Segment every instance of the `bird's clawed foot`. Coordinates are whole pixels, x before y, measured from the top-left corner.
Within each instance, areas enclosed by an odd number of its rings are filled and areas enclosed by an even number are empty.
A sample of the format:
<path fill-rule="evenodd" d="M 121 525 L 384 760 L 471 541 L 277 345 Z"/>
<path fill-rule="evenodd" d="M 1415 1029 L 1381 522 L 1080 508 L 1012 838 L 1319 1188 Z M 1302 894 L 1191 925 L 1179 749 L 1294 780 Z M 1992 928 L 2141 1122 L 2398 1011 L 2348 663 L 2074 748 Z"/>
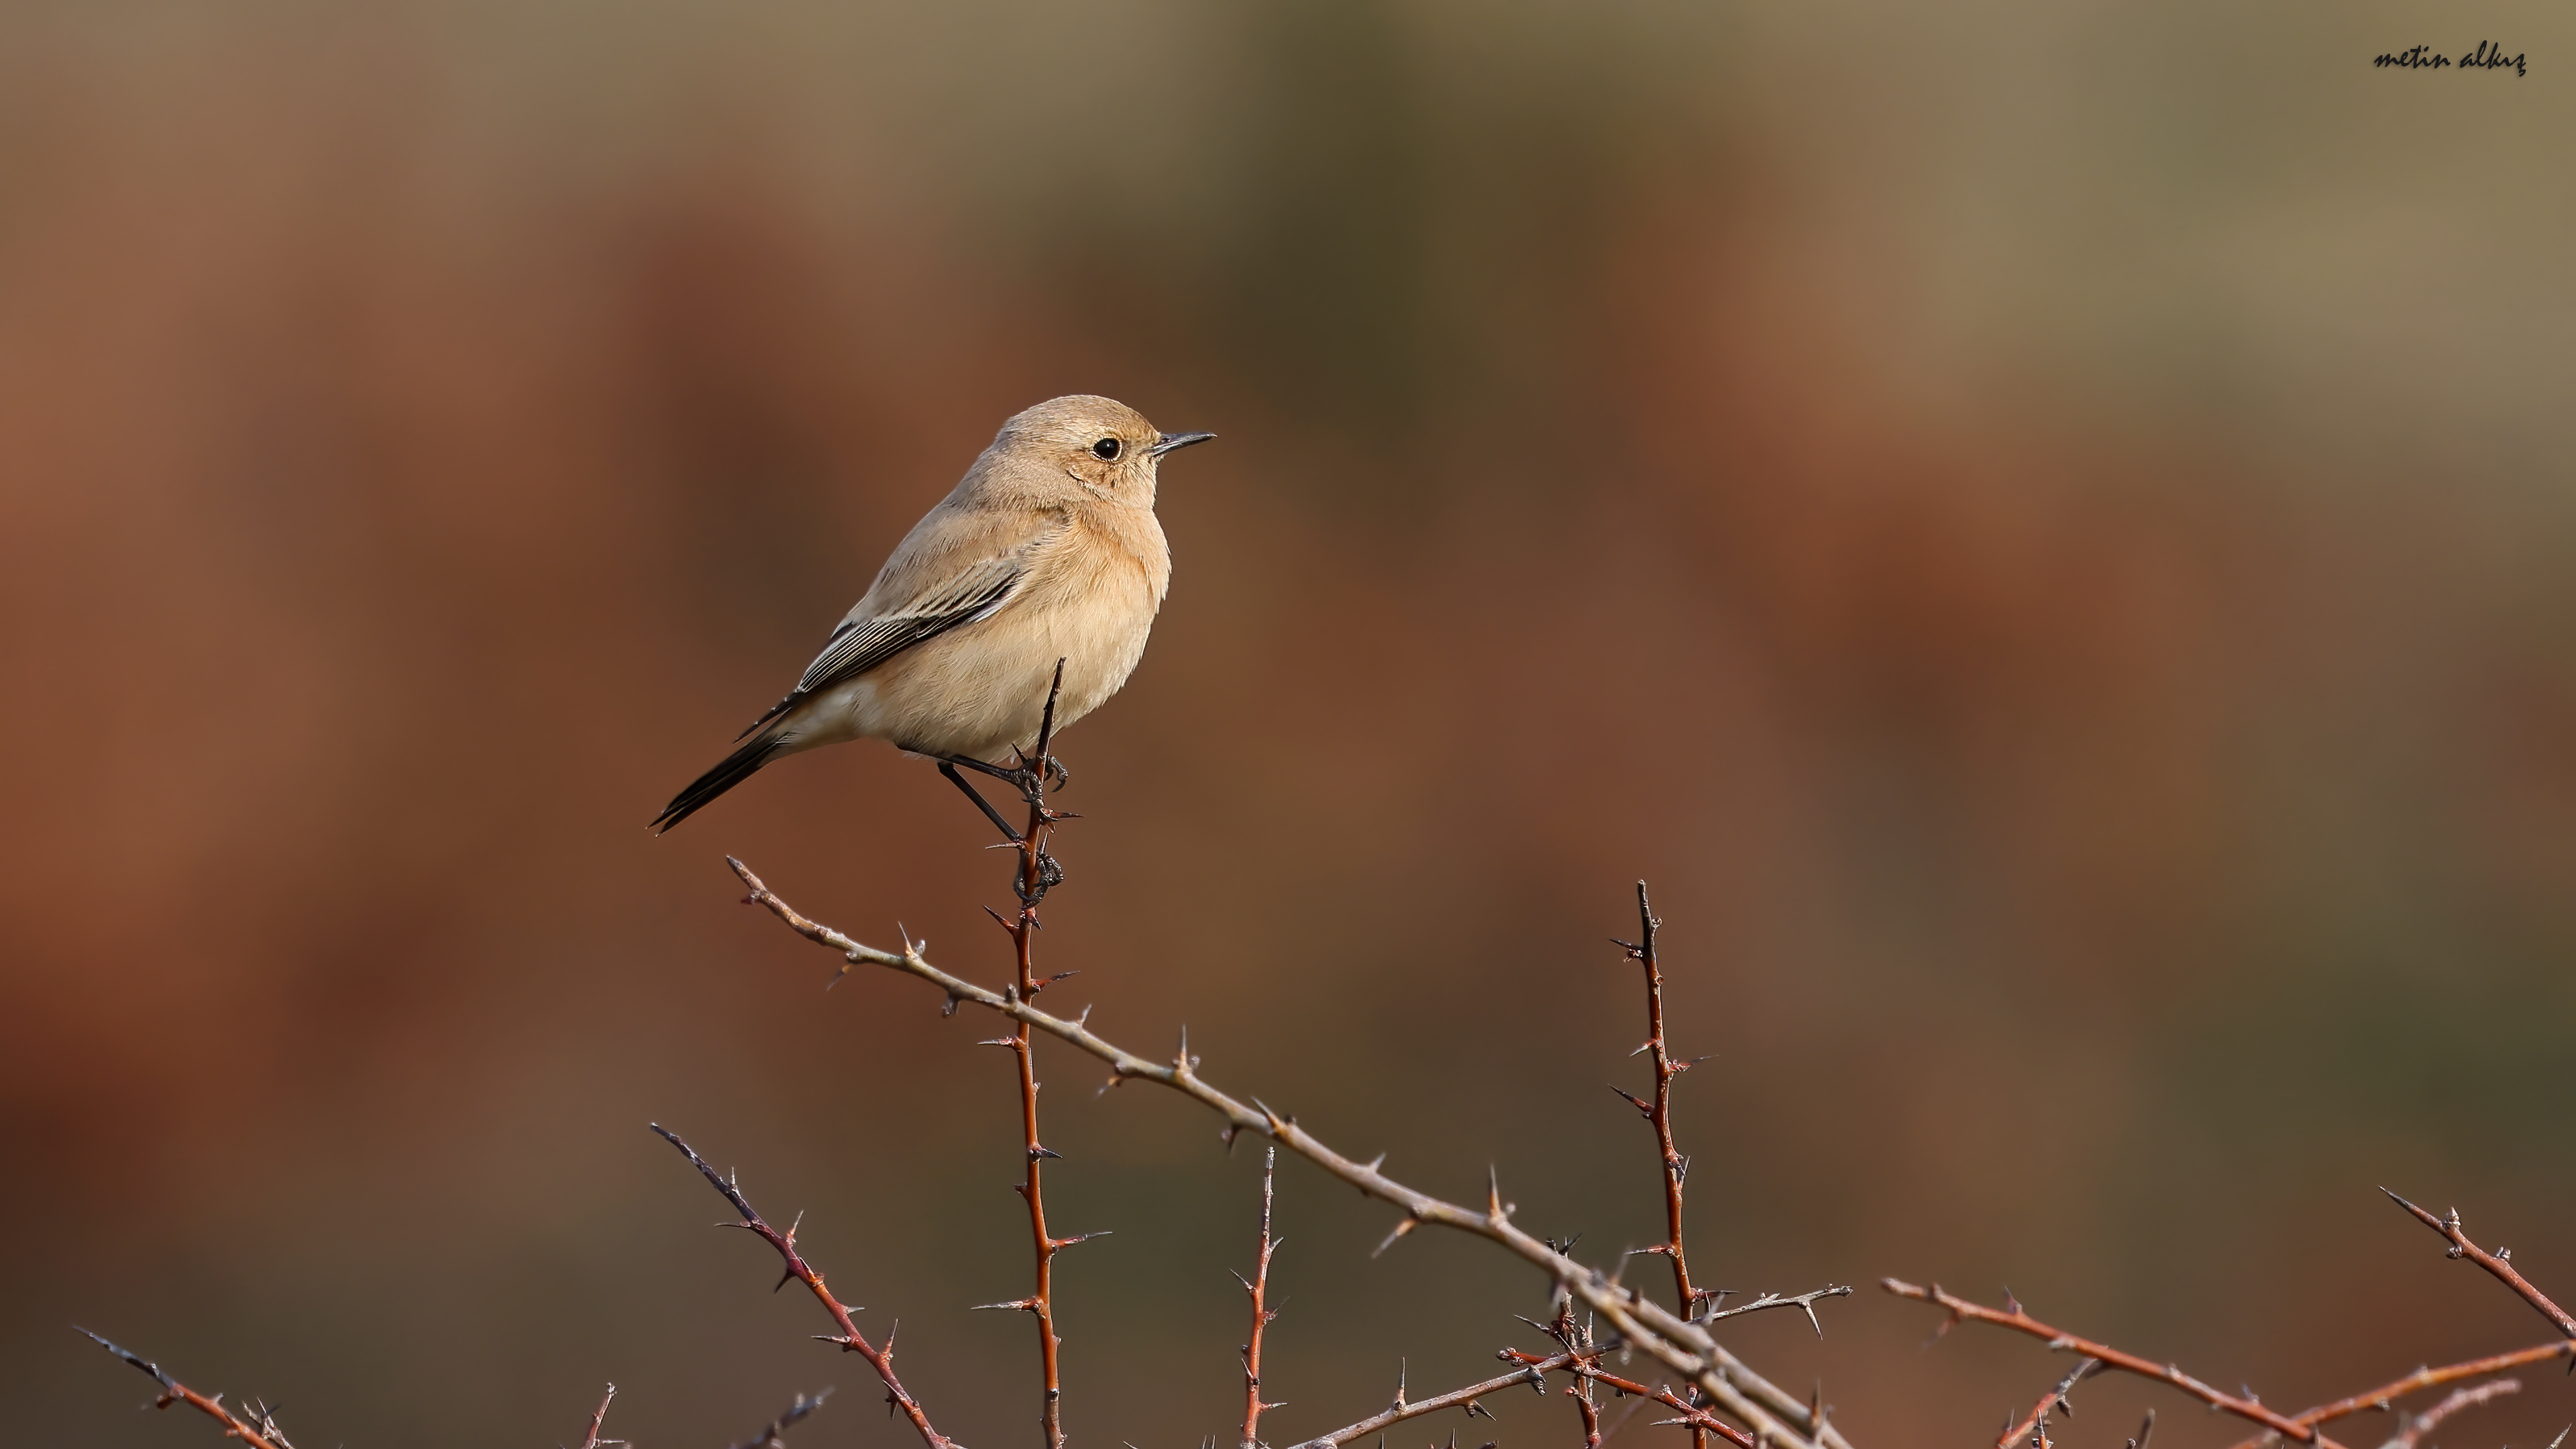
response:
<path fill-rule="evenodd" d="M 1033 761 L 1027 753 L 1014 745 L 1015 767 L 1002 775 L 1021 790 L 1024 800 L 1034 807 L 1043 809 L 1045 791 L 1065 788 L 1070 782 L 1070 769 L 1051 753 Z"/>
<path fill-rule="evenodd" d="M 1034 908 L 1042 901 L 1048 891 L 1062 883 L 1065 877 L 1062 867 L 1054 857 L 1041 850 L 1036 855 L 1038 875 L 1033 889 L 1024 878 L 1015 882 L 1015 890 L 1026 907 Z"/>
<path fill-rule="evenodd" d="M 1025 844 L 1025 839 L 958 771 L 959 765 L 987 775 L 1019 789 L 1024 801 L 1048 823 L 1080 817 L 1074 813 L 1054 810 L 1044 803 L 1050 778 L 1058 789 L 1069 779 L 1069 771 L 1051 755 L 1044 757 L 1038 768 L 1030 768 L 1023 754 L 1021 765 L 1008 769 L 964 756 L 940 757 L 938 767 L 941 774 L 970 799 L 1011 845 Z"/>

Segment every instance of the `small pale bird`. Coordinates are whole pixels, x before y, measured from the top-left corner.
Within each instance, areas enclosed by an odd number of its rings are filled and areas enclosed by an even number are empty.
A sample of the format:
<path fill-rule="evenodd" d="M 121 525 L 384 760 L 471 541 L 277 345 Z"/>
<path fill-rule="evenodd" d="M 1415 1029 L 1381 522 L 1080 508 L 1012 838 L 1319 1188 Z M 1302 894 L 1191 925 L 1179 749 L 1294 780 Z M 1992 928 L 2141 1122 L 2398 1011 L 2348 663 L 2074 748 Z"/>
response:
<path fill-rule="evenodd" d="M 678 793 L 653 824 L 657 833 L 673 827 L 776 758 L 840 742 L 871 737 L 930 759 L 1008 835 L 1015 833 L 955 771 L 961 765 L 1007 780 L 1020 780 L 1036 742 L 1060 661 L 1063 672 L 1053 720 L 1059 730 L 1090 713 L 1121 687 L 1139 660 L 1169 583 L 1169 552 L 1154 511 L 1158 463 L 1169 453 L 1213 438 L 1213 433 L 1162 434 L 1132 408 L 1105 397 L 1076 395 L 1040 403 L 1010 418 L 953 490 L 912 528 L 791 691 L 746 730 L 738 749 Z"/>

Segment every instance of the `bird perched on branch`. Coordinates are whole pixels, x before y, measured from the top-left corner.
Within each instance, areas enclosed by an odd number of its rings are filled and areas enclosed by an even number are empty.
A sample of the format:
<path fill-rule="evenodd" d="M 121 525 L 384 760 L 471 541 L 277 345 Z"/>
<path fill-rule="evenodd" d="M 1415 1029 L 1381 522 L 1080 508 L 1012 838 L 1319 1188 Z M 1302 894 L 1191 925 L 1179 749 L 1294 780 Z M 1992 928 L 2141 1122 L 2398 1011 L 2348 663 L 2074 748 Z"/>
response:
<path fill-rule="evenodd" d="M 1050 707 L 1058 730 L 1089 713 L 1121 687 L 1140 658 L 1169 581 L 1169 553 L 1154 510 L 1159 460 L 1214 434 L 1162 434 L 1134 410 L 1109 398 L 1076 395 L 1041 403 L 1009 419 L 951 493 L 914 526 L 790 692 L 747 729 L 738 748 L 680 792 L 653 823 L 656 833 L 673 827 L 778 757 L 848 740 L 873 737 L 932 760 L 1009 837 L 1017 834 L 957 773 L 959 765 L 1029 788 L 1037 770 L 1062 768 L 1030 756 Z"/>

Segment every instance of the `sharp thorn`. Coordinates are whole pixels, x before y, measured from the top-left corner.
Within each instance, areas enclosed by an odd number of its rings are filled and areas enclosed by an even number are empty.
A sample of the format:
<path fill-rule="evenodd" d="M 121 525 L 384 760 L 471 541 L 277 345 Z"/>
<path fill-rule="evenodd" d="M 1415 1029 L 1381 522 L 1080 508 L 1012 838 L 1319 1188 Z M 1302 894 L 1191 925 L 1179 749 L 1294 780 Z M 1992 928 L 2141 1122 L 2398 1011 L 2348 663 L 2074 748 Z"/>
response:
<path fill-rule="evenodd" d="M 1371 1254 L 1373 1258 L 1381 1255 L 1397 1241 L 1412 1231 L 1418 1225 L 1419 1219 L 1409 1215 L 1403 1218 Z"/>

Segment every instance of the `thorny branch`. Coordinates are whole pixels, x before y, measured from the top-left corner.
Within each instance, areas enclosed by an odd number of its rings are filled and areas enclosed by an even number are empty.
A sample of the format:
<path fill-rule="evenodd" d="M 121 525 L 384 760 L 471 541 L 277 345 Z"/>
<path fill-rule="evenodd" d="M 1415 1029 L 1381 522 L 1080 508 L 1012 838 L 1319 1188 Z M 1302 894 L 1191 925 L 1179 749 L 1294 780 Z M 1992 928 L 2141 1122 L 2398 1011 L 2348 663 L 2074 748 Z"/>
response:
<path fill-rule="evenodd" d="M 1405 1225 L 1433 1224 L 1489 1239 L 1538 1268 L 1597 1315 L 1612 1332 L 1693 1383 L 1714 1407 L 1750 1426 L 1755 1437 L 1799 1449 L 1852 1449 L 1848 1441 L 1810 1405 L 1763 1379 L 1698 1325 L 1614 1280 L 1610 1275 L 1561 1254 L 1511 1221 L 1511 1208 L 1490 1176 L 1486 1205 L 1480 1210 L 1443 1200 L 1388 1177 L 1378 1169 L 1384 1158 L 1366 1164 L 1345 1156 L 1257 1099 L 1248 1105 L 1205 1082 L 1185 1048 L 1168 1063 L 1152 1061 L 1090 1032 L 1082 1016 L 1067 1020 L 1040 1010 L 1018 993 L 997 992 L 933 966 L 909 940 L 900 954 L 870 947 L 798 913 L 736 858 L 726 859 L 750 892 L 746 902 L 763 906 L 798 934 L 841 953 L 846 963 L 879 965 L 923 979 L 943 990 L 951 1004 L 970 1002 L 1057 1037 L 1109 1064 L 1113 1083 L 1139 1078 L 1174 1089 L 1214 1111 L 1224 1120 L 1227 1140 L 1243 1130 L 1263 1133 L 1364 1193 L 1403 1209 Z"/>
<path fill-rule="evenodd" d="M 2456 1207 L 2445 1217 L 2437 1217 L 2384 1187 L 2382 1191 L 2410 1214 L 2451 1242 L 2448 1257 L 2469 1259 L 2508 1286 L 2568 1337 L 2576 1339 L 2576 1321 L 2511 1266 L 2511 1249 L 2498 1248 L 2493 1254 L 2479 1248 L 2465 1235 Z"/>
<path fill-rule="evenodd" d="M 1586 1355 L 1568 1352 L 1545 1358 L 1513 1349 L 1501 1350 L 1497 1357 L 1528 1366 L 1511 1378 L 1543 1385 L 1544 1372 L 1560 1368 L 1608 1386 L 1624 1394 L 1654 1401 L 1674 1410 L 1679 1417 L 1669 1422 L 1720 1436 L 1743 1449 L 1755 1449 L 1755 1439 L 1666 1387 L 1652 1387 L 1608 1372 L 1598 1367 L 1601 1356 L 1615 1349 L 1616 1344 L 1606 1344 Z"/>
<path fill-rule="evenodd" d="M 2320 1427 L 2358 1412 L 2391 1410 L 2394 1399 L 2425 1389 L 2563 1357 L 2576 1369 L 2576 1340 L 2562 1340 L 2435 1368 L 2420 1368 L 2401 1378 L 2288 1417 L 2264 1406 L 2250 1394 L 2232 1397 L 2182 1372 L 2177 1366 L 2152 1361 L 2068 1334 L 2034 1318 L 2008 1296 L 2004 1311 L 1986 1307 L 1952 1295 L 1936 1285 L 1926 1288 L 1889 1278 L 1881 1286 L 1895 1295 L 1931 1303 L 1950 1311 L 1940 1333 L 1965 1320 L 1989 1323 L 2044 1339 L 2053 1350 L 2076 1353 L 2109 1367 L 2173 1385 L 2217 1410 L 2260 1423 L 2266 1431 L 2240 1442 L 2234 1449 L 2255 1449 L 2287 1439 L 2328 1449 L 2340 1449 Z M 2037 1414 L 2008 1430 L 2001 1447 L 2035 1431 Z M 2042 1401 L 2040 1412 L 2061 1398 L 2063 1390 Z"/>
<path fill-rule="evenodd" d="M 2035 1449 L 2044 1449 L 2048 1442 L 2045 1436 L 2045 1421 L 2052 1412 L 2073 1413 L 2066 1397 L 2078 1383 L 2101 1365 L 2099 1359 L 2085 1358 L 2038 1401 L 2029 1412 L 2017 1421 L 2009 1422 L 1996 1443 L 1996 1449 L 2011 1449 L 2015 1445 L 2027 1442 Z"/>
<path fill-rule="evenodd" d="M 227 1436 L 260 1449 L 293 1449 L 285 1435 L 279 1430 L 269 1409 L 255 1402 L 246 1410 L 252 1416 L 246 1420 L 221 1404 L 221 1393 L 209 1396 L 185 1386 L 156 1364 L 87 1329 L 77 1329 L 106 1350 L 154 1379 L 161 1389 L 153 1405 L 160 1410 L 182 1402 L 223 1424 Z"/>
<path fill-rule="evenodd" d="M 2409 1417 L 2382 1449 L 2415 1449 L 2425 1435 L 2452 1415 L 2519 1391 L 2521 1384 L 2517 1379 L 2501 1379 L 2457 1390 L 2423 1413 Z"/>
<path fill-rule="evenodd" d="M 1797 1295 L 1781 1295 L 1765 1290 L 1754 1301 L 1727 1309 L 1712 1309 L 1696 1320 L 1704 1324 L 1775 1308 L 1794 1307 L 1804 1311 L 1818 1337 L 1822 1336 L 1821 1323 L 1812 1305 L 1821 1298 L 1851 1296 L 1854 1290 L 1850 1285 L 1829 1285 Z M 1726 1290 L 1714 1290 L 1706 1296 L 1712 1301 L 1719 1301 Z"/>
<path fill-rule="evenodd" d="M 1677 1312 L 1686 1319 L 1697 1317 L 1704 1291 L 1694 1287 L 1689 1274 L 1683 1236 L 1684 1186 L 1690 1161 L 1678 1152 L 1671 1124 L 1671 1091 L 1673 1079 L 1691 1064 L 1674 1062 L 1668 1051 L 1663 1022 L 1662 980 L 1655 952 L 1659 920 L 1653 915 L 1646 881 L 1637 881 L 1639 940 L 1633 943 L 1614 940 L 1643 969 L 1649 1033 L 1639 1052 L 1650 1052 L 1654 1078 L 1651 1103 L 1614 1086 L 1613 1090 L 1644 1114 L 1656 1135 L 1667 1216 L 1667 1237 L 1665 1243 L 1638 1251 L 1668 1256 L 1675 1280 Z M 1705 1431 L 1695 1426 L 1691 1430 L 1693 1449 L 1705 1449 Z M 1587 1436 L 1597 1436 L 1597 1426 L 1587 1408 Z"/>
<path fill-rule="evenodd" d="M 2254 1421 L 2285 1437 L 2330 1449 L 2334 1444 L 2315 1427 L 2267 1408 L 2254 1399 L 2228 1395 L 2186 1374 L 2173 1364 L 2158 1365 L 2142 1357 L 2076 1337 L 2035 1319 L 2009 1298 L 2007 1310 L 1992 1309 L 1952 1295 L 1936 1285 L 1926 1288 L 1887 1277 L 1881 1284 L 1891 1294 L 1936 1304 L 1950 1311 L 1942 1332 L 1959 1322 L 1972 1320 L 2009 1328 L 2046 1340 L 2052 1349 L 2077 1353 L 2115 1369 L 2171 1384 L 2215 1409 Z"/>
<path fill-rule="evenodd" d="M 2310 1426 L 2328 1423 L 2363 1411 L 2391 1411 L 2395 1399 L 2432 1387 L 2557 1358 L 2571 1358 L 2571 1367 L 2576 1367 L 2576 1342 L 2563 1340 L 2436 1368 L 2420 1368 L 2401 1378 L 2330 1403 L 2306 1410 L 2293 1417 L 2296 1422 Z M 2253 1449 L 2277 1439 L 2267 1432 L 2241 1441 L 2234 1449 Z"/>
<path fill-rule="evenodd" d="M 1059 1250 L 1100 1233 L 1057 1239 L 1048 1230 L 1042 1193 L 1042 1161 L 1060 1155 L 1041 1145 L 1031 1024 L 1023 1018 L 1012 1036 L 990 1044 L 1010 1046 L 1015 1058 L 1020 1090 L 1025 1153 L 1024 1180 L 1018 1189 L 1027 1207 L 1035 1261 L 1033 1290 L 1028 1297 L 1003 1305 L 1030 1313 L 1037 1327 L 1043 1384 L 1042 1423 L 1048 1449 L 1063 1449 L 1065 1437 L 1061 1419 L 1060 1338 L 1053 1325 L 1052 1261 Z M 1069 818 L 1045 805 L 1046 779 L 1060 770 L 1049 753 L 1065 661 L 1057 661 L 1033 758 L 1024 756 L 1021 778 L 1030 815 L 1018 841 L 1018 869 L 1014 886 L 1020 905 L 1014 917 L 1000 922 L 1013 941 L 1016 967 L 1015 999 L 1031 1002 L 1054 978 L 1040 979 L 1034 974 L 1033 952 L 1040 902 L 1063 875 L 1044 848 L 1058 819 Z"/>
<path fill-rule="evenodd" d="M 1408 1401 L 1404 1377 L 1401 1371 L 1395 1397 L 1387 1409 L 1328 1433 L 1293 1445 L 1289 1449 L 1335 1449 L 1380 1432 L 1397 1423 L 1451 1408 L 1463 1408 L 1469 1418 L 1494 1416 L 1478 1402 L 1485 1395 L 1517 1385 L 1535 1383 L 1544 1392 L 1544 1377 L 1535 1378 L 1526 1368 L 1517 1370 L 1422 1401 Z M 1571 1356 L 1562 1354 L 1539 1362 L 1542 1370 L 1565 1367 Z"/>
<path fill-rule="evenodd" d="M 792 1279 L 803 1283 L 841 1329 L 838 1335 L 816 1335 L 820 1340 L 862 1355 L 887 1388 L 889 1406 L 903 1411 L 928 1449 L 962 1449 L 933 1428 L 924 1411 L 903 1387 L 893 1368 L 894 1338 L 891 1330 L 882 1346 L 871 1344 L 852 1319 L 853 1310 L 840 1302 L 827 1288 L 823 1275 L 802 1258 L 795 1245 L 795 1226 L 781 1234 L 752 1207 L 731 1176 L 719 1173 L 676 1134 L 654 1123 L 651 1129 L 677 1148 L 734 1207 L 743 1221 L 722 1226 L 741 1227 L 766 1241 L 780 1256 L 786 1269 L 778 1287 Z"/>
<path fill-rule="evenodd" d="M 1561 1299 L 1554 1320 L 1544 1328 L 1573 1359 L 1574 1364 L 1582 1364 L 1588 1356 L 1597 1356 L 1599 1351 L 1587 1326 L 1580 1327 L 1576 1324 L 1570 1299 Z M 1585 1449 L 1600 1449 L 1603 1437 L 1598 1408 L 1592 1393 L 1593 1378 L 1576 1371 L 1563 1392 L 1576 1403 L 1584 1435 Z M 1694 1441 L 1698 1441 L 1703 1431 L 1694 1427 Z"/>
<path fill-rule="evenodd" d="M 2439 1385 L 2558 1358 L 2570 1359 L 2570 1372 L 2576 1372 L 2576 1336 L 2549 1343 L 2436 1368 L 2421 1368 L 2397 1380 L 2300 1413 L 2294 1422 L 2312 1427 L 2367 1410 L 2388 1411 L 2396 1398 Z M 2449 1256 L 2469 1258 L 2510 1288 L 2565 1334 L 2576 1335 L 2567 1314 L 2510 1265 L 2510 1249 L 2487 1253 L 2467 1238 L 2456 1209 L 2439 1218 L 2384 1187 L 2382 1191 L 2412 1216 L 2451 1241 Z M 2234 1449 L 2258 1449 L 2274 1436 L 2257 1435 L 2238 1444 Z M 2449 1412 L 2470 1406 L 2464 1402 Z"/>
<path fill-rule="evenodd" d="M 1720 1436 L 1745 1449 L 1754 1449 L 1755 1439 L 1666 1387 L 1652 1387 L 1600 1369 L 1600 1359 L 1622 1347 L 1616 1340 L 1603 1340 L 1579 1351 L 1570 1347 L 1550 1356 L 1508 1348 L 1497 1351 L 1497 1357 L 1516 1366 L 1513 1371 L 1426 1400 L 1408 1401 L 1404 1378 L 1400 1373 L 1395 1399 L 1386 1410 L 1293 1446 L 1289 1449 L 1337 1449 L 1406 1420 L 1455 1407 L 1464 1409 L 1470 1417 L 1492 1417 L 1479 1400 L 1494 1393 L 1525 1384 L 1545 1394 L 1547 1373 L 1563 1371 L 1606 1386 L 1624 1395 L 1656 1402 L 1674 1410 L 1679 1417 L 1669 1422 Z"/>
<path fill-rule="evenodd" d="M 1285 1406 L 1262 1401 L 1261 1358 L 1264 1328 L 1278 1314 L 1266 1306 L 1268 1271 L 1277 1243 L 1272 1234 L 1273 1191 L 1275 1176 L 1276 1146 L 1266 1149 L 1262 1187 L 1260 1236 L 1254 1276 L 1247 1281 L 1237 1274 L 1251 1302 L 1248 1340 L 1242 1347 L 1246 1404 L 1239 1449 L 1255 1449 L 1259 1444 L 1258 1421 L 1263 1410 Z"/>
<path fill-rule="evenodd" d="M 615 1383 L 608 1383 L 605 1388 L 602 1396 L 589 1421 L 579 1449 L 601 1449 L 602 1445 L 621 1444 L 625 1441 L 602 1439 L 602 1433 L 605 1419 L 617 1391 Z"/>
<path fill-rule="evenodd" d="M 1692 1062 L 1676 1062 L 1669 1053 L 1665 1036 L 1661 977 L 1656 955 L 1656 935 L 1661 923 L 1652 913 L 1646 881 L 1636 883 L 1641 938 L 1635 943 L 1613 940 L 1643 968 L 1649 1035 L 1637 1052 L 1650 1053 L 1655 1078 L 1651 1103 L 1614 1087 L 1621 1097 L 1640 1110 L 1657 1136 L 1666 1209 L 1668 1234 L 1665 1243 L 1637 1251 L 1668 1256 L 1672 1266 L 1679 1312 L 1686 1317 L 1697 1316 L 1702 1298 L 1718 1296 L 1708 1290 L 1695 1288 L 1690 1278 L 1683 1238 L 1684 1186 L 1690 1162 L 1677 1149 L 1671 1123 L 1671 1089 L 1674 1078 L 1690 1068 Z"/>
<path fill-rule="evenodd" d="M 1564 1392 L 1576 1402 L 1584 1432 L 1585 1449 L 1601 1449 L 1603 1437 L 1599 1410 L 1592 1393 L 1592 1378 L 1578 1374 Z"/>

